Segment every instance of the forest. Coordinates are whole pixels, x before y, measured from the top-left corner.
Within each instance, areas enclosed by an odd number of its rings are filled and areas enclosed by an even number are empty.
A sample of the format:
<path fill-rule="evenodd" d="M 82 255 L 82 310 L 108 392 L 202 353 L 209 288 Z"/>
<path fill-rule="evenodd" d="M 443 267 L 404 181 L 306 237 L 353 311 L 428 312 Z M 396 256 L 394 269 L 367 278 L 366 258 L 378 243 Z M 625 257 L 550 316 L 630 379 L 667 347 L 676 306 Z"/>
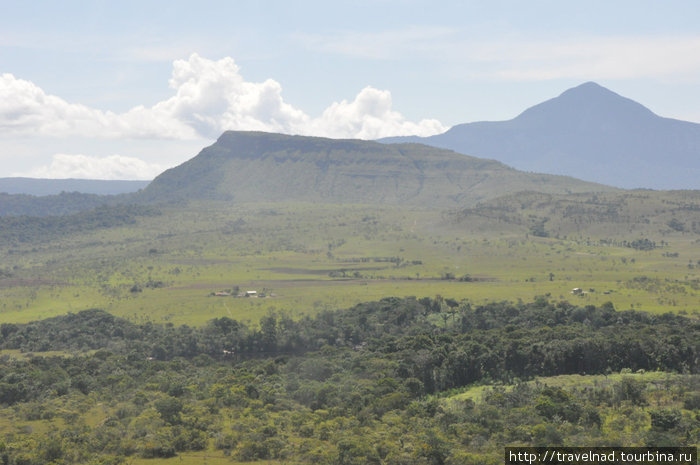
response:
<path fill-rule="evenodd" d="M 0 244 L 4 246 L 22 243 L 35 243 L 63 238 L 78 233 L 94 230 L 133 224 L 137 218 L 145 216 L 156 216 L 160 214 L 158 208 L 133 205 L 119 205 L 115 206 L 101 205 L 94 209 L 65 215 L 0 216 Z"/>
<path fill-rule="evenodd" d="M 362 464 L 501 464 L 504 445 L 695 445 L 700 438 L 700 322 L 683 316 L 614 310 L 613 304 L 581 306 L 540 297 L 529 303 L 500 302 L 477 306 L 436 295 L 432 298 L 389 298 L 298 318 L 271 312 L 252 325 L 221 316 L 200 327 L 146 322 L 137 324 L 94 309 L 25 324 L 0 324 L 0 419 L 0 464 L 136 463 L 154 458 L 206 456 L 239 462 L 271 460 L 275 463 Z M 587 375 L 589 382 L 561 383 L 574 374 Z"/>

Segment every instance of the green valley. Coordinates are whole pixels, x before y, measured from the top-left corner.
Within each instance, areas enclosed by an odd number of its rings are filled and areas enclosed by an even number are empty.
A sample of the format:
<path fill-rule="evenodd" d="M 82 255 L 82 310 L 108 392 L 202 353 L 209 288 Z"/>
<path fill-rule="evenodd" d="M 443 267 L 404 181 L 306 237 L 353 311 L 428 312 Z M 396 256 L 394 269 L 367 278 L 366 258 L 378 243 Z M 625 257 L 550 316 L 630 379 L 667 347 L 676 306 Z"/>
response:
<path fill-rule="evenodd" d="M 279 204 L 233 204 L 225 202 L 202 202 L 147 210 L 125 209 L 130 213 L 121 220 L 117 210 L 110 210 L 115 226 L 100 227 L 91 216 L 74 216 L 71 228 L 62 233 L 57 226 L 45 234 L 38 225 L 3 222 L 2 240 L 1 314 L 4 321 L 25 321 L 96 307 L 127 318 L 199 325 L 220 315 L 253 320 L 270 308 L 296 315 L 313 314 L 324 308 L 340 308 L 388 296 L 443 296 L 480 303 L 497 300 L 528 301 L 541 294 L 578 303 L 600 305 L 610 300 L 619 309 L 635 308 L 654 312 L 677 311 L 691 314 L 697 311 L 700 273 L 697 221 L 686 213 L 659 209 L 648 197 L 658 197 L 658 202 L 688 202 L 692 209 L 700 200 L 685 193 L 646 193 L 641 197 L 625 196 L 630 206 L 613 220 L 590 218 L 583 224 L 573 224 L 571 218 L 551 199 L 551 211 L 540 203 L 535 210 L 517 208 L 516 213 L 483 206 L 464 211 L 439 210 L 413 207 L 285 203 Z M 250 290 L 266 294 L 265 298 L 216 297 L 211 294 L 236 288 L 240 294 Z M 534 230 L 543 220 L 536 212 L 547 211 L 544 234 Z M 685 218 L 680 232 L 667 225 L 675 218 Z M 24 233 L 36 236 L 30 243 L 17 239 Z M 570 294 L 575 287 L 583 290 L 580 295 Z"/>
<path fill-rule="evenodd" d="M 519 172 L 498 163 L 413 144 L 396 145 L 248 133 L 225 133 L 217 143 L 179 167 L 166 171 L 141 192 L 110 197 L 63 194 L 49 197 L 9 196 L 18 213 L 0 216 L 0 464 L 314 463 L 319 464 L 500 464 L 505 445 L 638 446 L 695 445 L 699 442 L 700 191 L 624 191 L 561 177 Z M 74 208 L 59 209 L 60 202 L 75 200 Z"/>

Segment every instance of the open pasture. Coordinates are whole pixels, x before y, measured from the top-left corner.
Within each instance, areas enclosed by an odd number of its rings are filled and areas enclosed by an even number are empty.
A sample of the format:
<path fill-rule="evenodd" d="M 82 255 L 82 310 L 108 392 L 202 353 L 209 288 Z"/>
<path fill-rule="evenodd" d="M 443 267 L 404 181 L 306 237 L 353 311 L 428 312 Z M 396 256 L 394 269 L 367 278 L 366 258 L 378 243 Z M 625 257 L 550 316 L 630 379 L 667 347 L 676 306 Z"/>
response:
<path fill-rule="evenodd" d="M 700 308 L 700 235 L 693 230 L 675 231 L 652 222 L 644 229 L 610 231 L 596 224 L 590 228 L 602 232 L 597 236 L 583 232 L 544 237 L 532 233 L 532 224 L 475 214 L 462 217 L 453 212 L 414 207 L 300 204 L 240 204 L 205 202 L 176 207 L 161 207 L 161 215 L 139 217 L 135 223 L 28 243 L 3 243 L 0 249 L 0 322 L 25 322 L 89 308 L 101 308 L 136 321 L 148 320 L 197 325 L 221 315 L 250 322 L 271 311 L 293 315 L 312 314 L 327 308 L 340 308 L 388 296 L 442 296 L 477 304 L 489 301 L 528 301 L 540 295 L 587 305 L 599 305 L 610 300 L 617 309 L 639 309 L 652 312 L 697 313 Z M 643 238 L 655 242 L 655 248 L 642 250 L 624 245 Z M 254 289 L 259 297 L 237 297 Z M 564 224 L 552 216 L 547 224 Z M 580 295 L 571 294 L 574 288 L 582 289 Z M 216 296 L 217 291 L 233 295 Z"/>

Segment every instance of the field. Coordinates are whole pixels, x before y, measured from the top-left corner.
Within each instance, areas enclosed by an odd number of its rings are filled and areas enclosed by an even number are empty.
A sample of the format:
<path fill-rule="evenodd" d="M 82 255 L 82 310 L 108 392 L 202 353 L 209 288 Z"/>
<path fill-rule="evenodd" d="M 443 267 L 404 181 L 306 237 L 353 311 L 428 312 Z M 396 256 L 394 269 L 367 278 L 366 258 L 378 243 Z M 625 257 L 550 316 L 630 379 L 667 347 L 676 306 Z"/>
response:
<path fill-rule="evenodd" d="M 159 215 L 140 217 L 132 224 L 56 237 L 30 243 L 6 242 L 0 250 L 0 322 L 26 322 L 90 308 L 100 308 L 135 321 L 147 320 L 199 326 L 214 317 L 225 316 L 251 322 L 271 311 L 293 315 L 314 314 L 323 309 L 343 308 L 388 296 L 441 296 L 478 303 L 492 301 L 530 301 L 539 295 L 583 305 L 599 305 L 610 300 L 617 309 L 639 309 L 655 313 L 672 312 L 697 315 L 700 305 L 700 235 L 693 231 L 678 231 L 652 223 L 612 233 L 599 224 L 591 224 L 588 230 L 546 238 L 532 234 L 532 225 L 451 211 L 441 211 L 422 208 L 302 204 L 236 204 L 211 202 L 180 207 L 161 207 Z M 657 245 L 646 251 L 621 244 L 645 238 Z M 254 289 L 260 297 L 215 296 L 216 291 L 243 294 Z M 571 294 L 574 288 L 582 289 L 580 295 Z"/>
<path fill-rule="evenodd" d="M 663 384 L 679 376 L 671 373 L 657 372 L 644 372 L 632 373 L 627 370 L 626 372 L 614 373 L 607 375 L 563 375 L 548 377 L 540 377 L 527 383 L 534 385 L 541 385 L 565 389 L 595 387 L 608 387 L 620 382 L 624 379 L 645 383 L 650 391 L 662 389 Z M 481 401 L 495 387 L 491 385 L 477 385 L 468 387 L 459 393 L 447 396 L 444 401 L 449 407 L 464 400 Z M 500 389 L 512 390 L 514 385 L 499 386 Z"/>

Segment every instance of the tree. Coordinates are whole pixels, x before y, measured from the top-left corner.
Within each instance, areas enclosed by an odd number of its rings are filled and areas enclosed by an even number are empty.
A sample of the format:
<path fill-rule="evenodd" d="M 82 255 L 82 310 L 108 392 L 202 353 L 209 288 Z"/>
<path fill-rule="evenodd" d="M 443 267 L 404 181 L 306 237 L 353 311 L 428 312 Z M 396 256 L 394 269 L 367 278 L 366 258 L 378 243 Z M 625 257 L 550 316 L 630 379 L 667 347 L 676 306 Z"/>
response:
<path fill-rule="evenodd" d="M 651 425 L 653 429 L 664 431 L 669 431 L 679 426 L 682 416 L 680 411 L 676 409 L 665 409 L 661 410 L 657 410 L 649 412 L 651 419 Z"/>
<path fill-rule="evenodd" d="M 269 315 L 262 318 L 260 322 L 261 330 L 261 339 L 263 351 L 269 353 L 275 352 L 277 348 L 277 322 L 274 315 Z"/>
<path fill-rule="evenodd" d="M 163 421 L 169 424 L 176 424 L 180 422 L 180 415 L 183 408 L 183 403 L 180 399 L 167 395 L 155 402 L 155 406 Z"/>

